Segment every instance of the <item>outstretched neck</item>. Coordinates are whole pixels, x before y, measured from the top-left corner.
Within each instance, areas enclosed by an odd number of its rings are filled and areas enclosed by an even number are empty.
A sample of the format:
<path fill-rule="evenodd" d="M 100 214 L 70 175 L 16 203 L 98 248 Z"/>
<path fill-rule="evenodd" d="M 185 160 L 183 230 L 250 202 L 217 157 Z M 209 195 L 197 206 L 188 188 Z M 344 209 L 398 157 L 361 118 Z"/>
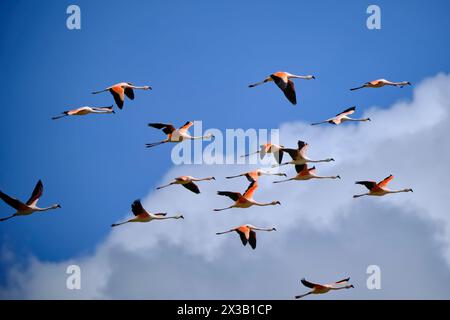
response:
<path fill-rule="evenodd" d="M 301 76 L 303 75 L 295 75 L 291 74 L 287 76 L 289 77 L 287 78 L 293 78 L 304 79 L 308 80 L 313 79 L 315 79 L 315 77 L 311 75 Z"/>
<path fill-rule="evenodd" d="M 60 205 L 59 204 L 55 204 L 53 205 L 48 207 L 42 208 L 38 208 L 37 211 L 46 211 L 55 209 L 60 208 Z"/>
<path fill-rule="evenodd" d="M 368 121 L 370 121 L 370 118 L 363 118 L 357 119 L 351 118 L 347 118 L 347 121 L 355 121 L 355 122 L 359 121 L 363 122 Z"/>
<path fill-rule="evenodd" d="M 389 193 L 398 193 L 409 192 L 412 190 L 410 189 L 400 189 L 402 190 L 397 190 L 389 191 Z"/>

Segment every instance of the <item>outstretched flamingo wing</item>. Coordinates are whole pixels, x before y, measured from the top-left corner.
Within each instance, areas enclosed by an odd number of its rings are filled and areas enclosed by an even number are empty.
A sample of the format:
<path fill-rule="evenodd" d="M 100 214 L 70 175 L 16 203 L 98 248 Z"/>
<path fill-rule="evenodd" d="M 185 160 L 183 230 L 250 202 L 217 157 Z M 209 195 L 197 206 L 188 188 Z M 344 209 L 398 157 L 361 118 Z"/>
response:
<path fill-rule="evenodd" d="M 123 86 L 115 86 L 109 89 L 109 90 L 113 96 L 116 103 L 120 110 L 121 108 L 122 110 L 124 103 L 124 89 L 121 87 Z"/>
<path fill-rule="evenodd" d="M 295 149 L 286 148 L 281 150 L 283 151 L 281 152 L 285 152 L 288 153 L 290 157 L 294 160 L 296 160 L 298 158 L 299 150 Z"/>
<path fill-rule="evenodd" d="M 186 184 L 182 184 L 182 186 L 195 193 L 198 194 L 200 193 L 199 187 L 194 183 L 192 182 Z"/>
<path fill-rule="evenodd" d="M 250 228 L 245 225 L 243 225 L 235 229 L 235 230 L 240 236 L 242 242 L 244 246 L 246 245 L 250 238 Z"/>
<path fill-rule="evenodd" d="M 387 186 L 390 181 L 394 178 L 392 174 L 391 174 L 380 182 L 378 183 L 378 187 L 382 188 Z"/>
<path fill-rule="evenodd" d="M 149 123 L 148 126 L 158 129 L 162 129 L 162 130 L 165 134 L 169 134 L 176 130 L 174 126 L 172 124 L 156 123 Z"/>
<path fill-rule="evenodd" d="M 311 289 L 316 287 L 319 286 L 318 284 L 307 281 L 304 277 L 302 280 L 301 278 L 301 283 L 306 287 L 311 288 Z"/>
<path fill-rule="evenodd" d="M 217 194 L 222 196 L 226 196 L 230 198 L 234 201 L 236 201 L 243 196 L 242 195 L 242 194 L 238 192 L 220 191 L 218 191 Z"/>
<path fill-rule="evenodd" d="M 341 284 L 349 281 L 350 279 L 350 277 L 343 279 L 336 282 L 334 283 L 338 284 Z"/>
<path fill-rule="evenodd" d="M 39 180 L 36 185 L 33 191 L 31 196 L 27 202 L 26 201 L 26 205 L 30 206 L 34 206 L 38 203 L 37 202 L 42 195 L 43 191 L 43 185 L 41 180 Z"/>
<path fill-rule="evenodd" d="M 255 250 L 257 241 L 256 236 L 256 232 L 252 230 L 250 230 L 249 239 L 248 241 L 250 245 L 252 248 L 253 250 L 254 248 Z"/>
<path fill-rule="evenodd" d="M 259 177 L 257 172 L 256 171 L 252 171 L 247 173 L 246 172 L 245 176 L 250 183 L 255 182 L 257 181 Z"/>
<path fill-rule="evenodd" d="M 193 122 L 189 121 L 188 121 L 178 130 L 183 131 L 187 131 L 193 124 Z"/>
<path fill-rule="evenodd" d="M 256 181 L 253 181 L 249 186 L 245 192 L 244 192 L 243 196 L 248 199 L 252 199 L 253 197 L 253 195 L 258 186 Z"/>
<path fill-rule="evenodd" d="M 246 235 L 245 231 L 240 230 L 241 228 L 237 229 L 236 228 L 236 232 L 239 234 L 241 241 L 244 246 L 246 246 L 248 241 Z"/>
<path fill-rule="evenodd" d="M 303 171 L 306 167 L 308 165 L 304 164 L 302 165 L 295 165 L 295 169 L 297 173 L 299 173 Z"/>
<path fill-rule="evenodd" d="M 286 97 L 291 103 L 295 105 L 297 103 L 294 83 L 290 80 L 288 80 L 287 76 L 284 74 L 273 74 L 269 77 L 271 77 L 275 83 L 283 92 Z"/>
<path fill-rule="evenodd" d="M 377 183 L 373 181 L 358 181 L 354 183 L 357 184 L 364 185 L 367 189 L 371 190 L 378 185 L 377 184 Z"/>
<path fill-rule="evenodd" d="M 283 155 L 283 149 L 282 149 L 278 150 L 278 151 L 274 153 L 274 156 L 278 164 L 281 164 L 282 163 Z"/>
<path fill-rule="evenodd" d="M 301 155 L 304 156 L 306 152 L 308 145 L 309 144 L 303 141 L 299 140 L 298 143 L 298 149 Z"/>
<path fill-rule="evenodd" d="M 134 92 L 132 88 L 130 87 L 125 87 L 124 92 L 127 97 L 131 100 L 134 100 Z"/>
<path fill-rule="evenodd" d="M 354 105 L 353 107 L 351 107 L 347 109 L 336 115 L 336 117 L 343 116 L 351 115 L 352 114 L 355 112 L 356 108 Z"/>
<path fill-rule="evenodd" d="M 28 209 L 28 206 L 24 204 L 19 200 L 11 197 L 1 191 L 0 192 L 0 198 L 6 203 L 13 208 L 19 211 L 20 210 L 24 210 Z"/>
<path fill-rule="evenodd" d="M 138 199 L 134 201 L 131 206 L 132 211 L 135 216 L 146 215 L 148 215 L 148 213 L 143 207 L 140 200 Z"/>

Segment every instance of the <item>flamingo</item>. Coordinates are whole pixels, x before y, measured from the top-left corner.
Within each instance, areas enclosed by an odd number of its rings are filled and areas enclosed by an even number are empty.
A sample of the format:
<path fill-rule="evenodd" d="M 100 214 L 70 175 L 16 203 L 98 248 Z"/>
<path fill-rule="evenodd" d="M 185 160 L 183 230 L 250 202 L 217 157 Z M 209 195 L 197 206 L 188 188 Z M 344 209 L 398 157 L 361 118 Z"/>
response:
<path fill-rule="evenodd" d="M 52 120 L 56 120 L 67 116 L 79 116 L 86 115 L 91 113 L 102 114 L 111 113 L 115 113 L 114 109 L 113 111 L 113 105 L 106 107 L 96 107 L 84 106 L 76 109 L 68 110 L 61 113 L 63 114 L 53 117 L 52 116 Z"/>
<path fill-rule="evenodd" d="M 41 180 L 39 180 L 36 185 L 30 197 L 26 203 L 21 202 L 21 201 L 11 197 L 1 191 L 0 192 L 0 198 L 7 204 L 16 210 L 17 212 L 8 217 L 0 219 L 0 222 L 8 220 L 14 217 L 21 216 L 25 216 L 33 214 L 35 212 L 41 212 L 59 208 L 61 208 L 60 204 L 55 204 L 48 207 L 43 208 L 37 207 L 37 203 L 39 199 L 43 193 L 43 184 Z"/>
<path fill-rule="evenodd" d="M 266 172 L 260 169 L 256 169 L 256 170 L 233 176 L 229 176 L 225 178 L 228 179 L 229 179 L 245 176 L 249 182 L 257 182 L 260 176 L 265 175 L 271 175 L 282 176 L 286 177 L 286 174 L 284 173 L 274 173 Z"/>
<path fill-rule="evenodd" d="M 364 88 L 380 88 L 387 85 L 390 86 L 394 86 L 402 88 L 407 85 L 411 85 L 410 81 L 394 82 L 384 79 L 378 79 L 368 82 L 364 83 L 363 85 L 355 88 L 351 88 L 350 90 L 352 91 Z"/>
<path fill-rule="evenodd" d="M 166 185 L 155 188 L 157 189 L 161 189 L 172 185 L 179 184 L 191 191 L 197 194 L 201 193 L 200 192 L 199 187 L 193 182 L 202 181 L 215 180 L 215 178 L 213 177 L 199 178 L 195 178 L 191 176 L 182 176 L 175 178 L 174 181 L 173 181 Z"/>
<path fill-rule="evenodd" d="M 272 227 L 273 228 L 260 228 L 249 224 L 245 224 L 227 231 L 221 232 L 217 232 L 216 235 L 220 235 L 232 232 L 237 232 L 239 235 L 243 245 L 246 246 L 248 241 L 252 249 L 256 249 L 256 232 L 254 231 L 266 231 L 270 232 L 272 231 L 276 231 L 276 228 Z"/>
<path fill-rule="evenodd" d="M 120 110 L 121 109 L 122 109 L 124 104 L 125 96 L 126 95 L 130 100 L 134 100 L 134 93 L 133 89 L 149 90 L 153 89 L 149 86 L 135 86 L 131 83 L 127 82 L 122 82 L 117 84 L 116 84 L 109 87 L 103 90 L 97 91 L 92 92 L 92 94 L 96 94 L 108 91 L 112 94 L 116 103 Z"/>
<path fill-rule="evenodd" d="M 306 157 L 305 153 L 308 146 L 308 143 L 300 140 L 298 142 L 298 149 L 290 149 L 288 148 L 282 149 L 282 151 L 288 153 L 292 159 L 292 161 L 287 162 L 271 166 L 274 167 L 281 166 L 290 164 L 299 165 L 305 164 L 309 162 L 312 163 L 327 162 L 334 161 L 334 159 L 333 158 L 329 158 L 320 160 L 313 160 Z"/>
<path fill-rule="evenodd" d="M 383 180 L 381 182 L 377 183 L 373 181 L 358 181 L 354 183 L 359 184 L 366 186 L 365 187 L 370 190 L 368 191 L 370 192 L 358 195 L 354 195 L 353 198 L 356 198 L 364 196 L 383 196 L 387 194 L 395 193 L 408 192 L 413 192 L 413 189 L 409 188 L 404 189 L 400 190 L 391 190 L 387 189 L 387 186 L 390 181 L 394 178 L 392 174 L 391 174 Z"/>
<path fill-rule="evenodd" d="M 347 278 L 330 284 L 319 284 L 313 283 L 308 281 L 303 278 L 302 280 L 301 278 L 301 283 L 306 287 L 311 288 L 312 290 L 305 294 L 295 296 L 295 299 L 299 299 L 304 297 L 310 294 L 323 294 L 327 293 L 332 290 L 338 290 L 354 288 L 354 286 L 350 284 L 351 285 L 347 284 L 350 279 L 351 278 Z"/>
<path fill-rule="evenodd" d="M 150 213 L 145 210 L 142 205 L 140 200 L 138 199 L 132 203 L 131 208 L 135 218 L 131 219 L 128 220 L 123 222 L 112 224 L 111 227 L 115 227 L 121 225 L 132 222 L 137 222 L 144 223 L 149 222 L 154 220 L 175 219 L 184 219 L 183 215 L 170 216 L 166 216 L 166 213 Z"/>
<path fill-rule="evenodd" d="M 277 181 L 272 182 L 274 183 L 278 183 L 285 182 L 293 180 L 301 180 L 320 179 L 338 179 L 342 178 L 338 175 L 332 176 L 319 176 L 315 174 L 316 172 L 316 167 L 308 168 L 306 163 L 302 165 L 295 165 L 295 169 L 297 173 L 298 174 L 294 177 L 289 179 Z"/>
<path fill-rule="evenodd" d="M 295 88 L 293 81 L 288 79 L 294 78 L 310 80 L 316 78 L 312 75 L 302 76 L 291 74 L 287 72 L 280 71 L 272 74 L 266 78 L 262 81 L 254 84 L 249 85 L 250 88 L 269 82 L 273 81 L 283 92 L 286 97 L 293 105 L 297 104 Z"/>
<path fill-rule="evenodd" d="M 371 119 L 369 118 L 354 119 L 349 117 L 348 116 L 354 113 L 356 109 L 355 105 L 345 110 L 338 114 L 334 117 L 321 122 L 313 123 L 310 125 L 317 125 L 325 123 L 328 123 L 338 125 L 344 122 L 348 121 L 352 121 L 356 122 L 360 121 L 363 122 L 367 121 L 371 121 Z"/>
<path fill-rule="evenodd" d="M 232 199 L 235 203 L 228 207 L 220 209 L 214 209 L 214 211 L 221 211 L 233 208 L 248 208 L 254 205 L 259 206 L 265 206 L 278 205 L 282 204 L 278 201 L 274 201 L 267 203 L 262 203 L 256 202 L 253 198 L 253 194 L 258 186 L 256 181 L 253 181 L 249 186 L 243 195 L 238 192 L 220 191 L 216 194 L 223 196 L 226 196 Z"/>
<path fill-rule="evenodd" d="M 149 126 L 157 129 L 161 129 L 168 137 L 164 140 L 159 142 L 146 144 L 147 148 L 153 147 L 158 145 L 170 142 L 180 142 L 186 140 L 204 139 L 208 139 L 214 137 L 212 134 L 210 134 L 203 136 L 190 136 L 187 130 L 193 125 L 193 122 L 188 121 L 181 127 L 177 130 L 172 124 L 156 123 L 148 123 Z"/>
<path fill-rule="evenodd" d="M 260 150 L 256 151 L 257 152 L 247 154 L 240 157 L 247 157 L 254 154 L 258 154 L 259 153 L 261 161 L 265 156 L 267 154 L 273 154 L 278 164 L 282 162 L 283 155 L 282 150 L 284 146 L 276 144 L 273 144 L 269 142 L 269 143 L 264 144 L 260 145 Z"/>

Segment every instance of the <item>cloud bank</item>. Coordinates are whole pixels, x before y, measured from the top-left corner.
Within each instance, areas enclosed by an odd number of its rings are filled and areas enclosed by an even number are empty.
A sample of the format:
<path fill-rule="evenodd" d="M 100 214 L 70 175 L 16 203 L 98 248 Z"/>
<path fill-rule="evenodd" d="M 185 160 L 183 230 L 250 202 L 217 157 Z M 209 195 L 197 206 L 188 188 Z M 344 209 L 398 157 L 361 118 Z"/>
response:
<path fill-rule="evenodd" d="M 450 105 L 450 75 L 440 74 L 423 81 L 415 87 L 412 100 L 398 102 L 388 108 L 373 107 L 365 110 L 373 122 L 347 125 L 312 127 L 305 122 L 285 123 L 280 126 L 280 139 L 284 145 L 295 146 L 298 139 L 308 141 L 310 158 L 334 157 L 336 162 L 317 165 L 318 173 L 324 175 L 339 174 L 343 180 L 297 181 L 280 184 L 272 184 L 276 177 L 263 177 L 254 198 L 263 202 L 281 200 L 282 206 L 231 210 L 218 213 L 211 209 L 230 205 L 229 200 L 215 195 L 217 190 L 244 191 L 248 182 L 244 179 L 224 180 L 225 176 L 246 171 L 247 166 L 176 166 L 167 173 L 162 183 L 180 175 L 215 176 L 217 181 L 200 183 L 202 193 L 196 196 L 178 186 L 150 192 L 142 204 L 151 211 L 182 212 L 186 219 L 145 224 L 131 224 L 113 230 L 91 255 L 60 262 L 47 262 L 32 258 L 26 264 L 16 264 L 12 257 L 6 284 L 0 290 L 0 298 L 51 298 L 74 299 L 80 298 L 197 299 L 288 299 L 305 290 L 299 283 L 301 276 L 326 283 L 350 274 L 356 289 L 313 298 L 401 298 L 450 298 L 450 291 L 441 285 L 450 281 L 450 211 L 445 184 L 449 180 L 450 138 L 447 133 Z M 352 199 L 352 194 L 364 192 L 363 187 L 353 184 L 357 180 L 380 180 L 392 173 L 395 177 L 389 186 L 393 189 L 411 187 L 414 193 L 392 195 L 381 198 Z M 278 232 L 258 233 L 258 250 L 244 249 L 235 233 L 216 237 L 215 233 L 244 223 L 277 228 Z M 71 264 L 80 265 L 82 272 L 82 290 L 66 290 L 66 267 Z M 372 264 L 380 265 L 382 275 L 382 290 L 366 289 L 366 267 Z M 288 176 L 294 175 L 293 169 L 284 167 Z"/>

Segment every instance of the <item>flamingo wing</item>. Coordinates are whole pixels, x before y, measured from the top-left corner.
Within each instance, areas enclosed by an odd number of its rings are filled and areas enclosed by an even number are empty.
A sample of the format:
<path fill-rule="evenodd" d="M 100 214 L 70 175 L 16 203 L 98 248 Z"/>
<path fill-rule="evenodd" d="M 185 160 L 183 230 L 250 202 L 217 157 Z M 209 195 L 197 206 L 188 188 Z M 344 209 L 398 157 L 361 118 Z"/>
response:
<path fill-rule="evenodd" d="M 113 87 L 109 90 L 113 96 L 114 99 L 119 109 L 122 109 L 124 104 L 124 89 L 120 86 L 117 86 Z"/>
<path fill-rule="evenodd" d="M 295 87 L 294 82 L 290 80 L 288 80 L 288 83 L 286 89 L 284 90 L 283 91 L 287 99 L 294 105 L 298 104 L 297 103 Z"/>
<path fill-rule="evenodd" d="M 275 83 L 283 92 L 286 97 L 291 103 L 295 105 L 297 103 L 294 83 L 290 80 L 287 79 L 287 77 L 280 77 L 273 74 L 269 77 L 271 77 Z"/>
<path fill-rule="evenodd" d="M 1 191 L 0 192 L 0 198 L 7 204 L 13 208 L 19 211 L 28 209 L 28 206 L 24 204 L 19 200 L 11 197 Z"/>
<path fill-rule="evenodd" d="M 299 173 L 303 171 L 306 167 L 306 164 L 302 164 L 304 165 L 295 165 L 295 169 L 297 173 Z"/>
<path fill-rule="evenodd" d="M 42 196 L 43 192 L 43 185 L 41 180 L 39 180 L 36 185 L 33 191 L 31 196 L 26 203 L 26 205 L 31 206 L 35 206 L 40 197 Z"/>
<path fill-rule="evenodd" d="M 246 173 L 245 176 L 250 183 L 255 182 L 257 181 L 259 177 L 257 172 L 253 171 Z"/>
<path fill-rule="evenodd" d="M 314 288 L 320 285 L 318 285 L 318 284 L 307 281 L 304 277 L 302 280 L 301 278 L 301 283 L 306 287 L 310 288 Z"/>
<path fill-rule="evenodd" d="M 249 186 L 246 191 L 245 191 L 243 195 L 244 197 L 249 199 L 253 198 L 253 194 L 256 190 L 258 186 L 256 181 L 253 181 Z"/>
<path fill-rule="evenodd" d="M 281 164 L 282 163 L 283 155 L 283 149 L 282 149 L 278 150 L 278 151 L 274 153 L 274 156 L 278 164 Z"/>
<path fill-rule="evenodd" d="M 297 159 L 299 154 L 299 150 L 295 149 L 286 148 L 281 150 L 283 151 L 281 152 L 285 152 L 288 153 L 290 157 L 294 160 L 296 160 Z"/>
<path fill-rule="evenodd" d="M 357 184 L 364 185 L 367 189 L 371 190 L 378 185 L 377 184 L 377 183 L 373 181 L 358 181 L 354 183 Z"/>
<path fill-rule="evenodd" d="M 343 116 L 351 115 L 352 114 L 355 112 L 356 108 L 354 105 L 353 107 L 351 107 L 347 109 L 336 115 L 336 117 Z"/>
<path fill-rule="evenodd" d="M 138 199 L 134 201 L 131 206 L 132 211 L 135 216 L 146 215 L 148 215 L 147 211 L 143 208 L 143 207 L 140 200 Z"/>
<path fill-rule="evenodd" d="M 270 148 L 270 144 L 264 144 L 266 145 L 262 145 L 259 153 L 261 161 L 263 159 L 269 150 Z"/>
<path fill-rule="evenodd" d="M 193 124 L 193 122 L 189 121 L 188 121 L 178 130 L 183 130 L 185 131 L 189 129 Z"/>
<path fill-rule="evenodd" d="M 245 247 L 246 246 L 248 241 L 246 236 L 245 233 L 246 232 L 244 232 L 239 229 L 236 230 L 236 231 L 239 235 L 242 243 Z"/>
<path fill-rule="evenodd" d="M 254 248 L 255 250 L 257 241 L 256 236 L 256 232 L 252 230 L 250 230 L 249 237 L 248 241 L 250 245 L 252 248 L 253 250 Z"/>
<path fill-rule="evenodd" d="M 303 141 L 299 140 L 298 143 L 298 149 L 301 155 L 304 156 L 305 153 L 307 149 L 308 145 L 309 144 Z"/>
<path fill-rule="evenodd" d="M 350 279 L 350 277 L 343 279 L 336 282 L 334 283 L 339 284 L 344 283 L 349 281 Z"/>
<path fill-rule="evenodd" d="M 222 196 L 226 196 L 230 198 L 234 201 L 236 201 L 243 196 L 242 195 L 242 194 L 238 192 L 220 191 L 218 191 L 217 194 Z"/>
<path fill-rule="evenodd" d="M 174 126 L 172 124 L 156 123 L 149 123 L 148 126 L 158 129 L 162 129 L 162 130 L 165 134 L 169 134 L 176 130 Z"/>
<path fill-rule="evenodd" d="M 182 186 L 195 193 L 198 194 L 200 193 L 199 187 L 194 183 L 193 182 L 189 182 L 191 183 L 182 184 Z"/>
<path fill-rule="evenodd" d="M 131 100 L 134 100 L 134 92 L 132 88 L 130 87 L 125 87 L 124 92 L 127 97 Z"/>
<path fill-rule="evenodd" d="M 378 187 L 382 188 L 387 186 L 390 181 L 394 178 L 392 174 L 391 174 L 380 182 L 378 183 Z"/>

